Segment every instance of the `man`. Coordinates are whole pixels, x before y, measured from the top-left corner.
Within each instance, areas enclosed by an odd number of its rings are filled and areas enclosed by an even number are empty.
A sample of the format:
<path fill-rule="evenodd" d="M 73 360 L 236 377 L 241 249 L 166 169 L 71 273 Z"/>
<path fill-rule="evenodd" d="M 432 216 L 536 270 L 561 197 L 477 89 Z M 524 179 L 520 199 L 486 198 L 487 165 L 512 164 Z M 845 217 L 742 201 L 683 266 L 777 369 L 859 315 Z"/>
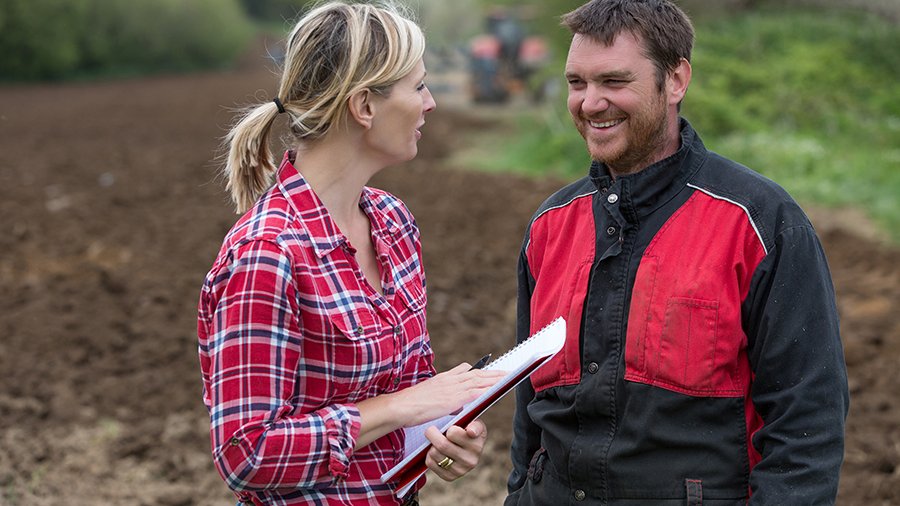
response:
<path fill-rule="evenodd" d="M 685 14 L 668 0 L 593 0 L 562 18 L 574 35 L 565 67 L 569 90 L 568 107 L 593 159 L 588 176 L 558 191 L 539 208 L 528 227 L 520 258 L 518 337 L 527 337 L 561 315 L 568 321 L 565 349 L 518 388 L 507 505 L 550 505 L 573 504 L 634 505 L 832 504 L 836 497 L 849 395 L 833 290 L 823 250 L 805 214 L 779 186 L 742 166 L 705 149 L 696 131 L 677 114 L 691 79 L 692 26 Z"/>

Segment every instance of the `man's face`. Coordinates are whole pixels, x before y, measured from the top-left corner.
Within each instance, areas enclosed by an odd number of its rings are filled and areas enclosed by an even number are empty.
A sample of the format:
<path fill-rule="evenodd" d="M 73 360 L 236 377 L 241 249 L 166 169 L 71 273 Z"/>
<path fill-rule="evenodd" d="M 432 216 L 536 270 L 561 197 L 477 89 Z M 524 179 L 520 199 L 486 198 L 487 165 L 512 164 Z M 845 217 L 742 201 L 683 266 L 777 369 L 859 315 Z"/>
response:
<path fill-rule="evenodd" d="M 655 65 L 642 54 L 642 45 L 630 32 L 617 35 L 612 45 L 607 46 L 579 33 L 574 36 L 566 62 L 566 75 L 568 83 L 568 108 L 578 130 L 585 140 L 592 159 L 605 163 L 614 174 L 626 174 L 635 172 L 670 155 L 672 122 L 677 120 L 677 113 L 665 90 L 661 92 L 657 86 Z"/>

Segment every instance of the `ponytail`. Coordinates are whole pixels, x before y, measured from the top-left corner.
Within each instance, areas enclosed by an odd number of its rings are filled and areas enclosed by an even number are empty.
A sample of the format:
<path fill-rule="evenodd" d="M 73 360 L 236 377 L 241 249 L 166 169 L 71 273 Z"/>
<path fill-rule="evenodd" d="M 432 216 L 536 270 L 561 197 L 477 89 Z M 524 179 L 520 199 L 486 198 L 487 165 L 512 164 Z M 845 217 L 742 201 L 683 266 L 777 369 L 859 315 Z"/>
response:
<path fill-rule="evenodd" d="M 242 213 L 249 209 L 262 194 L 272 185 L 276 168 L 269 147 L 269 137 L 274 119 L 279 113 L 278 107 L 273 101 L 248 111 L 226 136 L 224 142 L 228 152 L 224 172 L 227 182 L 226 189 L 230 192 L 237 213 Z"/>
<path fill-rule="evenodd" d="M 384 95 L 389 94 L 391 86 L 409 73 L 425 53 L 425 39 L 421 30 L 393 0 L 377 0 L 379 5 L 333 0 L 314 7 L 297 22 L 288 38 L 282 75 L 277 92 L 278 99 L 249 110 L 224 138 L 223 147 L 227 154 L 224 170 L 227 186 L 238 213 L 247 211 L 271 185 L 277 169 L 269 149 L 269 138 L 273 122 L 280 112 L 287 112 L 289 128 L 294 139 L 302 143 L 312 143 L 326 136 L 330 131 L 342 128 L 347 117 L 348 99 L 355 92 L 366 89 Z"/>

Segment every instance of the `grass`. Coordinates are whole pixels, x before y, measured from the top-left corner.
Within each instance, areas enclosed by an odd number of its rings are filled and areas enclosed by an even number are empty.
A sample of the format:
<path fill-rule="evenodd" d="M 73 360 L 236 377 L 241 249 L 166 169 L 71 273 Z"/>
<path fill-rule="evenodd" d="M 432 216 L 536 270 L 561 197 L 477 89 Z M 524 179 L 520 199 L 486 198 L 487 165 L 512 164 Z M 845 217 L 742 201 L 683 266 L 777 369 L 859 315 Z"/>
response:
<path fill-rule="evenodd" d="M 839 9 L 779 8 L 748 11 L 729 17 L 696 21 L 697 41 L 693 58 L 694 76 L 682 113 L 696 127 L 709 148 L 750 167 L 777 181 L 801 202 L 819 206 L 860 208 L 895 241 L 900 242 L 900 54 L 900 30 L 894 22 L 864 12 Z M 585 174 L 588 161 L 583 142 L 568 119 L 563 97 L 546 106 L 516 113 L 508 126 L 489 136 L 473 139 L 474 147 L 460 154 L 461 162 L 483 170 L 521 172 L 538 176 L 553 175 L 572 179 Z"/>

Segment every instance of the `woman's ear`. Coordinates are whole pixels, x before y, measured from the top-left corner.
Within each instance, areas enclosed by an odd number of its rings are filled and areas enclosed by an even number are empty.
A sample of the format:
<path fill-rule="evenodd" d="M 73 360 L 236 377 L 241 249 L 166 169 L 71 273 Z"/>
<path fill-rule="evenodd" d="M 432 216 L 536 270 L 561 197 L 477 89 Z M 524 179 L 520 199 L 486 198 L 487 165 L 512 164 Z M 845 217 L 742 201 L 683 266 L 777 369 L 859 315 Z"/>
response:
<path fill-rule="evenodd" d="M 373 93 L 368 89 L 363 89 L 350 96 L 348 103 L 350 116 L 354 121 L 365 129 L 371 128 L 373 120 L 374 114 Z"/>

